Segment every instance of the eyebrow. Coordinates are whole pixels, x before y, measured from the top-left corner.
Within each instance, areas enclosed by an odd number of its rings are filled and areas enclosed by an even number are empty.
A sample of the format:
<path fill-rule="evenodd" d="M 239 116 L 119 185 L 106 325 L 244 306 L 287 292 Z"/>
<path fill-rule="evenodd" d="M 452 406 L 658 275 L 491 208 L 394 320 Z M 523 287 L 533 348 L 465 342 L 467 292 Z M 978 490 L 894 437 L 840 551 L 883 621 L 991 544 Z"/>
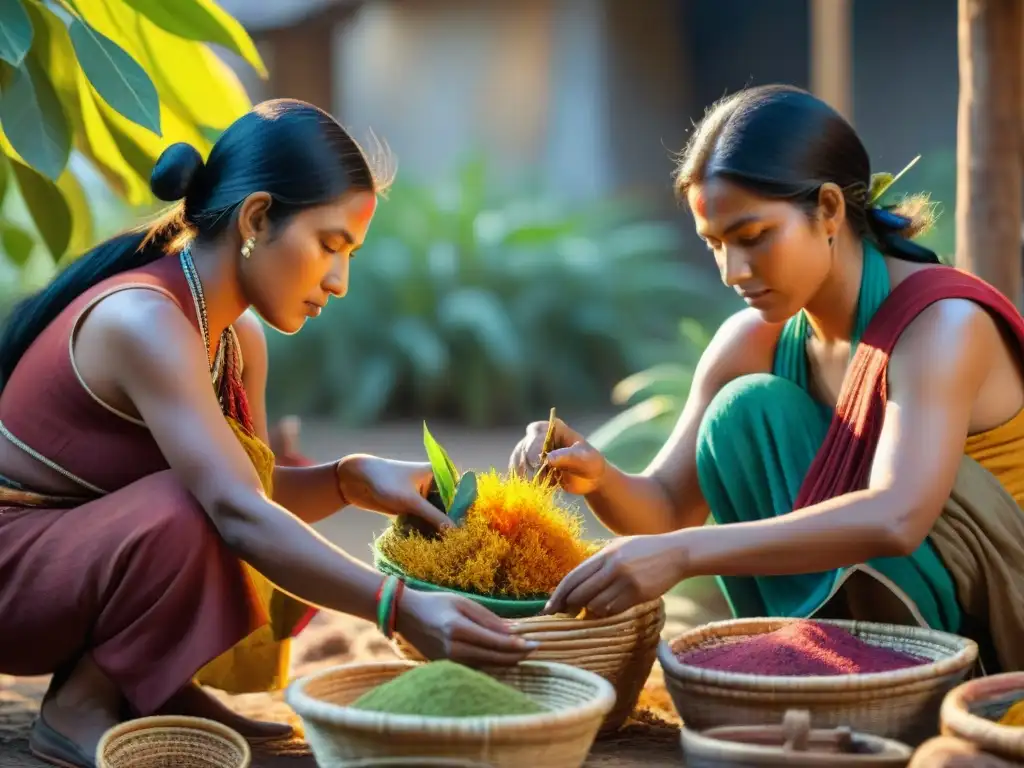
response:
<path fill-rule="evenodd" d="M 730 224 L 723 232 L 723 236 L 727 236 L 737 230 L 749 224 L 760 221 L 760 217 L 756 215 L 749 215 L 740 218 Z M 707 237 L 708 235 L 704 233 L 699 233 L 701 237 Z"/>
<path fill-rule="evenodd" d="M 350 231 L 345 228 L 336 228 L 325 230 L 323 234 L 330 236 L 341 236 L 352 248 L 352 253 L 362 247 L 363 243 L 357 243 Z"/>

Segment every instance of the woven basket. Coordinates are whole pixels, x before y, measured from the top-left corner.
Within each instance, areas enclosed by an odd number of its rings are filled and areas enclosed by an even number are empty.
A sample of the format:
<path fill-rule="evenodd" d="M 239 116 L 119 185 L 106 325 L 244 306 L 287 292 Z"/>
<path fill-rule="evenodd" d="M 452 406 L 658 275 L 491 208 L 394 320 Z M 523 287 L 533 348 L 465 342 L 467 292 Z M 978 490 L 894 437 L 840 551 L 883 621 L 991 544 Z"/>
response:
<path fill-rule="evenodd" d="M 664 601 L 659 599 L 635 607 L 615 616 L 598 619 L 578 619 L 566 615 L 538 616 L 517 620 L 505 620 L 512 632 L 540 645 L 529 654 L 528 660 L 558 662 L 601 675 L 613 685 L 616 693 L 616 703 L 601 725 L 601 733 L 617 730 L 633 711 L 657 657 L 660 635 L 665 623 Z M 400 635 L 396 635 L 393 645 L 403 658 L 423 662 L 424 657 Z"/>
<path fill-rule="evenodd" d="M 418 666 L 411 661 L 348 664 L 318 672 L 294 682 L 287 690 L 286 700 L 302 719 L 307 739 L 320 768 L 340 768 L 352 760 L 379 757 L 450 758 L 456 765 L 458 760 L 474 760 L 499 768 L 521 768 L 525 766 L 575 767 L 583 765 L 604 716 L 614 705 L 615 694 L 610 684 L 599 676 L 564 665 L 541 662 L 524 662 L 514 667 L 486 669 L 494 678 L 520 689 L 552 711 L 538 714 L 502 717 L 426 717 L 389 714 L 356 709 L 348 706 L 364 693 Z"/>
<path fill-rule="evenodd" d="M 782 725 L 730 726 L 710 729 L 701 733 L 683 727 L 681 734 L 682 750 L 687 768 L 905 768 L 912 756 L 912 751 L 907 745 L 868 734 L 855 733 L 847 729 L 810 729 L 810 713 L 805 710 L 791 710 L 786 713 Z"/>
<path fill-rule="evenodd" d="M 941 706 L 940 716 L 942 735 L 954 736 L 974 744 L 985 752 L 990 752 L 1012 760 L 1024 762 L 1024 727 L 1001 725 L 997 722 L 1013 704 L 1024 697 L 1024 672 L 1011 672 L 981 678 L 959 685 L 947 694 Z"/>
<path fill-rule="evenodd" d="M 97 750 L 97 768 L 214 768 L 248 768 L 251 764 L 251 751 L 248 743 L 240 734 L 220 723 L 206 719 L 176 716 L 154 716 L 127 721 L 108 730 L 100 740 Z"/>
<path fill-rule="evenodd" d="M 698 730 L 730 725 L 778 724 L 787 709 L 807 709 L 811 714 L 815 728 L 833 728 L 843 726 L 916 746 L 937 732 L 942 697 L 971 672 L 979 651 L 975 642 L 952 634 L 922 628 L 840 620 L 820 621 L 841 627 L 866 642 L 934 660 L 929 663 L 895 671 L 871 674 L 797 677 L 744 674 L 704 669 L 681 663 L 676 656 L 703 646 L 774 631 L 794 620 L 756 618 L 716 622 L 685 633 L 659 646 L 658 657 L 665 674 L 666 686 L 677 710 L 687 727 Z"/>

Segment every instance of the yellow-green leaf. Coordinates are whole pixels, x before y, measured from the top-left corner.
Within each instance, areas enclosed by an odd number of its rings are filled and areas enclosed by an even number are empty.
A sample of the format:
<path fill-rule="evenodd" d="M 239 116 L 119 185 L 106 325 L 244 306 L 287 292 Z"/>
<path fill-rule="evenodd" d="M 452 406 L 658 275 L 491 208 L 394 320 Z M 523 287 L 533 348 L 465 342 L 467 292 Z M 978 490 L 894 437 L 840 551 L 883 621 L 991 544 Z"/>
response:
<path fill-rule="evenodd" d="M 0 98 L 0 123 L 7 138 L 17 152 L 26 162 L 52 179 L 57 179 L 67 163 L 71 146 L 71 133 L 63 107 L 44 69 L 31 57 L 27 57 L 14 71 L 13 79 Z"/>
<path fill-rule="evenodd" d="M 31 234 L 15 224 L 5 221 L 0 223 L 0 240 L 4 253 L 11 262 L 19 267 L 24 265 L 28 260 L 35 245 L 35 240 Z"/>
<path fill-rule="evenodd" d="M 193 124 L 223 129 L 251 109 L 251 102 L 235 72 L 204 44 L 178 38 L 153 24 L 143 16 L 136 14 L 135 29 L 139 45 L 138 59 L 152 76 L 162 100 L 178 115 Z"/>
<path fill-rule="evenodd" d="M 161 131 L 160 100 L 155 86 L 149 76 L 139 63 L 118 44 L 80 18 L 74 18 L 70 27 L 70 37 L 80 64 L 90 82 L 105 101 L 125 117 L 159 135 Z"/>
<path fill-rule="evenodd" d="M 6 158 L 4 155 L 0 154 L 0 208 L 2 208 L 2 203 L 5 200 L 10 181 L 10 168 Z"/>
<path fill-rule="evenodd" d="M 20 0 L 1 0 L 0 5 L 0 58 L 14 66 L 20 65 L 30 49 L 33 41 L 33 28 L 28 15 Z"/>
<path fill-rule="evenodd" d="M 59 188 L 51 181 L 30 167 L 12 159 L 11 164 L 22 196 L 40 235 L 54 259 L 59 260 L 66 251 L 71 237 L 72 226 L 70 209 Z"/>
<path fill-rule="evenodd" d="M 64 258 L 76 258 L 93 246 L 94 242 L 93 219 L 92 212 L 85 191 L 77 177 L 68 168 L 58 181 L 57 185 L 69 207 L 71 218 L 71 230 L 68 245 Z"/>
<path fill-rule="evenodd" d="M 211 0 L 175 0 L 173 6 L 165 0 L 124 0 L 128 4 L 149 19 L 154 25 L 180 38 L 188 40 L 216 43 L 236 53 L 249 63 L 263 78 L 267 77 L 266 67 L 254 43 L 242 25 Z"/>
<path fill-rule="evenodd" d="M 433 437 L 424 421 L 423 429 L 425 450 L 432 468 L 435 482 L 446 511 L 451 507 L 454 497 L 458 474 L 453 463 L 444 449 Z"/>

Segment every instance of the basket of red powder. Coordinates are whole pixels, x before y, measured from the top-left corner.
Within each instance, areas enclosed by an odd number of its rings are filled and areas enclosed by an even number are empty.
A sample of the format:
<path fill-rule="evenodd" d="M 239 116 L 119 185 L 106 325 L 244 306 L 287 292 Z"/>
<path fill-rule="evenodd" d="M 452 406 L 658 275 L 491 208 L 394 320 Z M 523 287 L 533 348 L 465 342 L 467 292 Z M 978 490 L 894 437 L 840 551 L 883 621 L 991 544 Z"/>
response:
<path fill-rule="evenodd" d="M 757 619 L 719 621 L 688 632 L 660 645 L 658 655 L 674 705 L 686 726 L 700 730 L 722 726 L 778 723 L 788 709 L 808 709 L 816 728 L 846 727 L 915 745 L 936 734 L 943 697 L 972 671 L 978 655 L 977 643 L 956 635 L 924 628 L 839 620 Z"/>

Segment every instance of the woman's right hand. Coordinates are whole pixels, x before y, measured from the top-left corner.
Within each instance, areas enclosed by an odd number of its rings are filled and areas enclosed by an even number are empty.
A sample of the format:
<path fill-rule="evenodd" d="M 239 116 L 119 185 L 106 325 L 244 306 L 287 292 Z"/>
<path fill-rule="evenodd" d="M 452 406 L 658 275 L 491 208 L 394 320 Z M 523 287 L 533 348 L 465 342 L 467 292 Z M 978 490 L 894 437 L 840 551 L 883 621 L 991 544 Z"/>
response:
<path fill-rule="evenodd" d="M 571 494 L 584 495 L 594 492 L 599 486 L 608 464 L 604 456 L 578 433 L 569 427 L 561 419 L 556 419 L 552 448 L 547 457 L 547 467 L 557 471 L 555 477 L 562 489 Z M 518 443 L 511 454 L 509 467 L 511 471 L 523 476 L 534 475 L 541 467 L 541 454 L 548 429 L 548 421 L 538 421 L 530 424 L 523 439 Z"/>
<path fill-rule="evenodd" d="M 428 660 L 447 659 L 469 665 L 485 665 L 508 666 L 523 660 L 538 645 L 511 633 L 499 617 L 484 607 L 466 598 L 451 594 L 423 592 L 408 588 L 403 591 L 398 607 L 397 631 Z"/>

